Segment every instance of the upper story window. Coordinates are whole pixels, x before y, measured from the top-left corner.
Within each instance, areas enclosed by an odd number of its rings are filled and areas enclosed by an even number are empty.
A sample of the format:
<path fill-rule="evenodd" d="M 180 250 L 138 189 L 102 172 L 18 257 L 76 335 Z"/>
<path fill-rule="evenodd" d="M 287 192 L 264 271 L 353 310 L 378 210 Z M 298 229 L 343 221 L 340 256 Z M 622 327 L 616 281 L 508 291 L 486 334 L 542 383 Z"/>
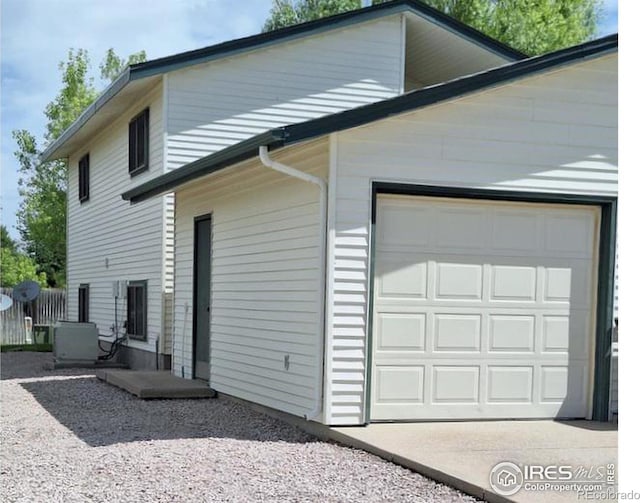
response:
<path fill-rule="evenodd" d="M 149 109 L 147 108 L 129 123 L 129 172 L 132 177 L 142 172 L 149 168 Z"/>
<path fill-rule="evenodd" d="M 90 191 L 89 187 L 90 173 L 90 160 L 88 153 L 79 160 L 79 198 L 80 202 L 88 201 Z"/>

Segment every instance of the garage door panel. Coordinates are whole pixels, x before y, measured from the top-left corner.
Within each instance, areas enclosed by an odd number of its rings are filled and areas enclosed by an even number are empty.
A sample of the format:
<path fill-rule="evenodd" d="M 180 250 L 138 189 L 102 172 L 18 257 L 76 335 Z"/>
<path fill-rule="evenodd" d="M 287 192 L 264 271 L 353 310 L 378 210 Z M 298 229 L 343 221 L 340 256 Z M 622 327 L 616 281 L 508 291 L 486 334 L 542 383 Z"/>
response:
<path fill-rule="evenodd" d="M 432 390 L 431 403 L 472 403 L 474 404 L 479 402 L 480 379 L 480 366 L 471 365 L 467 366 L 458 365 L 452 366 L 434 365 L 432 368 Z"/>
<path fill-rule="evenodd" d="M 517 266 L 495 265 L 491 267 L 491 285 L 490 300 L 499 301 L 526 301 L 533 302 L 536 300 L 537 284 L 537 271 L 536 267 L 524 266 Z"/>
<path fill-rule="evenodd" d="M 412 263 L 406 261 L 402 262 L 396 261 L 383 261 L 380 265 L 380 269 L 378 283 L 378 295 L 383 298 L 385 297 L 394 298 L 427 298 L 427 264 L 419 262 Z"/>
<path fill-rule="evenodd" d="M 487 367 L 487 403 L 533 403 L 534 385 L 534 366 L 496 366 L 492 365 Z"/>
<path fill-rule="evenodd" d="M 449 300 L 453 299 L 476 300 L 481 300 L 482 296 L 482 280 L 483 276 L 482 265 L 478 264 L 440 263 L 436 266 L 437 275 L 436 280 L 435 299 L 440 299 Z"/>
<path fill-rule="evenodd" d="M 511 315 L 489 315 L 488 352 L 526 352 L 533 353 L 535 349 L 535 316 L 529 315 Z"/>
<path fill-rule="evenodd" d="M 436 209 L 432 226 L 434 237 L 433 249 L 436 251 L 445 251 L 449 249 L 459 250 L 484 248 L 488 232 L 488 221 L 486 211 L 472 208 L 453 208 L 441 207 Z M 447 222 L 447 225 L 438 225 L 437 222 Z"/>
<path fill-rule="evenodd" d="M 590 308 L 592 287 L 591 274 L 592 263 L 588 261 L 529 257 L 482 257 L 463 255 L 454 257 L 438 255 L 430 255 L 410 253 L 401 258 L 401 254 L 384 252 L 376 256 L 376 298 L 405 299 L 410 298 L 460 302 L 469 301 L 478 301 L 509 305 L 520 302 L 534 302 L 538 304 L 548 304 L 552 307 Z M 488 284 L 488 292 L 482 287 Z"/>
<path fill-rule="evenodd" d="M 546 214 L 544 224 L 545 228 L 544 237 L 544 250 L 555 256 L 563 256 L 581 258 L 591 258 L 593 253 L 594 229 L 592 216 L 583 212 L 566 210 L 564 215 L 552 214 Z"/>
<path fill-rule="evenodd" d="M 415 365 L 411 366 L 390 360 L 387 364 L 376 367 L 376 391 L 372 404 L 382 411 L 374 419 L 423 419 L 425 407 L 430 411 L 429 419 L 512 417 L 585 417 L 585 391 L 587 383 L 586 365 L 531 365 L 530 360 L 506 361 L 501 365 L 494 361 L 475 365 L 460 365 L 458 360 L 444 360 L 432 365 Z M 406 404 L 422 406 L 413 408 L 413 417 L 406 413 Z M 519 407 L 511 408 L 507 406 L 528 404 L 529 409 Z M 448 404 L 448 409 L 441 409 L 441 404 Z"/>
<path fill-rule="evenodd" d="M 589 312 L 580 310 L 572 311 L 570 315 L 562 315 L 550 314 L 541 316 L 541 351 L 544 353 L 559 353 L 570 354 L 573 359 L 584 359 L 588 358 L 589 350 L 589 336 L 590 316 Z"/>
<path fill-rule="evenodd" d="M 501 353 L 546 353 L 548 357 L 571 354 L 573 359 L 584 359 L 588 358 L 589 313 L 582 310 L 566 311 L 495 308 L 489 313 L 483 312 L 483 308 L 448 307 L 442 312 L 436 307 L 393 305 L 386 307 L 384 312 L 377 311 L 375 324 L 377 345 L 376 350 L 386 352 L 403 351 L 443 353 L 458 352 L 484 352 L 498 358 Z"/>
<path fill-rule="evenodd" d="M 431 332 L 432 336 L 434 352 L 480 352 L 480 347 L 482 316 L 479 314 L 446 314 L 436 313 L 432 315 L 433 323 Z"/>
<path fill-rule="evenodd" d="M 560 404 L 564 404 L 568 394 L 572 397 L 571 402 L 579 403 L 584 397 L 584 390 L 587 378 L 585 365 L 578 364 L 574 365 L 562 366 L 545 365 L 540 368 L 540 402 L 554 402 Z"/>
<path fill-rule="evenodd" d="M 538 238 L 541 219 L 539 215 L 532 215 L 530 211 L 522 210 L 512 210 L 496 210 L 492 219 L 491 240 L 491 247 L 492 249 L 510 253 L 517 252 L 529 254 L 538 247 Z"/>
<path fill-rule="evenodd" d="M 399 206 L 387 209 L 383 214 L 381 213 L 378 220 L 378 224 L 381 229 L 379 236 L 380 241 L 392 243 L 396 246 L 401 247 L 417 247 L 422 249 L 433 244 L 433 234 L 429 224 L 432 220 L 431 215 L 433 211 L 426 207 L 417 208 L 400 204 Z M 411 227 L 417 220 L 424 224 L 417 227 Z"/>
<path fill-rule="evenodd" d="M 420 365 L 415 366 L 405 365 L 395 365 L 391 366 L 379 365 L 376 370 L 375 402 L 379 404 L 404 404 L 408 403 L 417 404 L 424 404 L 425 400 L 424 397 L 425 367 Z"/>
<path fill-rule="evenodd" d="M 378 319 L 379 335 L 377 338 L 377 350 L 382 351 L 414 351 L 424 352 L 426 348 L 426 314 L 400 313 L 378 313 Z"/>
<path fill-rule="evenodd" d="M 594 237 L 598 215 L 596 209 L 584 208 L 442 200 L 431 198 L 406 197 L 379 201 L 379 213 L 383 218 L 389 205 L 396 211 L 392 222 L 403 221 L 403 233 L 420 226 L 420 245 L 407 245 L 410 240 L 399 238 L 400 244 L 393 243 L 377 225 L 374 296 L 371 414 L 372 420 L 423 419 L 586 417 L 592 328 L 591 316 Z M 550 243 L 566 236 L 579 244 L 553 243 L 554 253 L 549 252 Z M 429 207 L 429 211 L 404 212 L 411 205 Z M 577 228 L 562 232 L 562 227 L 576 224 Z M 431 217 L 430 222 L 411 221 Z"/>
<path fill-rule="evenodd" d="M 545 294 L 544 301 L 548 303 L 569 303 L 574 308 L 580 308 L 584 309 L 589 308 L 591 301 L 592 282 L 590 277 L 591 263 L 583 261 L 574 261 L 564 267 L 548 267 L 545 271 Z"/>

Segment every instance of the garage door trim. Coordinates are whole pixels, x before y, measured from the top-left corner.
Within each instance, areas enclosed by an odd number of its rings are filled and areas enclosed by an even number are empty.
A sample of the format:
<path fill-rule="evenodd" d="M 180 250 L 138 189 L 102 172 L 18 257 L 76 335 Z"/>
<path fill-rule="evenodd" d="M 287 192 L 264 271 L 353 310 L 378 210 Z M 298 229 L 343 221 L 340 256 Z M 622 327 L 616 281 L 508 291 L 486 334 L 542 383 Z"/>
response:
<path fill-rule="evenodd" d="M 592 414 L 593 420 L 604 421 L 608 419 L 610 368 L 610 362 L 608 355 L 611 345 L 611 332 L 613 324 L 613 297 L 617 198 L 608 196 L 557 193 L 525 192 L 457 187 L 445 187 L 413 184 L 373 181 L 371 193 L 371 212 L 369 253 L 367 350 L 365 423 L 369 423 L 371 419 L 372 366 L 373 356 L 372 344 L 373 336 L 375 249 L 375 233 L 377 205 L 377 195 L 384 194 L 454 198 L 473 200 L 523 202 L 547 204 L 569 204 L 600 207 L 601 211 L 599 238 L 599 263 L 597 269 L 596 315 L 593 381 Z"/>

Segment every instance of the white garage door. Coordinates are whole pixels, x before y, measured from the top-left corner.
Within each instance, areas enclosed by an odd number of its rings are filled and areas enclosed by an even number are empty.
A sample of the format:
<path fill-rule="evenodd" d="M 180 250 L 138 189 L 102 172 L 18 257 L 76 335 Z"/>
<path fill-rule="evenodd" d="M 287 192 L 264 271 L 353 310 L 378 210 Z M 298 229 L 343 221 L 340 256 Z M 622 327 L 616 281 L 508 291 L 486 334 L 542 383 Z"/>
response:
<path fill-rule="evenodd" d="M 599 209 L 581 206 L 510 203 L 404 196 L 378 196 L 377 208 L 371 386 L 371 420 L 586 417 L 588 412 L 593 331 L 594 269 Z"/>

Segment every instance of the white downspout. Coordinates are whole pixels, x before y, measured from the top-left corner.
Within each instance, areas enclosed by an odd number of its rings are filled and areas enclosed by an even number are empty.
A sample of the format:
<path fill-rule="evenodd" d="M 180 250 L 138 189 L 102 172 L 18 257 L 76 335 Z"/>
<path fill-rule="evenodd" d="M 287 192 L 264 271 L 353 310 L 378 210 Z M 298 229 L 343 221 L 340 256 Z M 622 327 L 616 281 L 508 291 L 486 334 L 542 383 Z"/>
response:
<path fill-rule="evenodd" d="M 318 359 L 317 386 L 317 393 L 313 410 L 305 414 L 305 419 L 309 420 L 318 416 L 322 410 L 324 374 L 325 313 L 326 276 L 326 247 L 327 225 L 327 197 L 328 193 L 327 182 L 321 178 L 301 171 L 273 160 L 269 157 L 268 146 L 259 146 L 259 157 L 264 166 L 292 177 L 317 185 L 320 190 L 320 224 L 321 228 L 320 257 L 320 289 L 318 301 L 320 320 L 320 335 L 318 339 L 319 346 L 317 349 Z"/>

